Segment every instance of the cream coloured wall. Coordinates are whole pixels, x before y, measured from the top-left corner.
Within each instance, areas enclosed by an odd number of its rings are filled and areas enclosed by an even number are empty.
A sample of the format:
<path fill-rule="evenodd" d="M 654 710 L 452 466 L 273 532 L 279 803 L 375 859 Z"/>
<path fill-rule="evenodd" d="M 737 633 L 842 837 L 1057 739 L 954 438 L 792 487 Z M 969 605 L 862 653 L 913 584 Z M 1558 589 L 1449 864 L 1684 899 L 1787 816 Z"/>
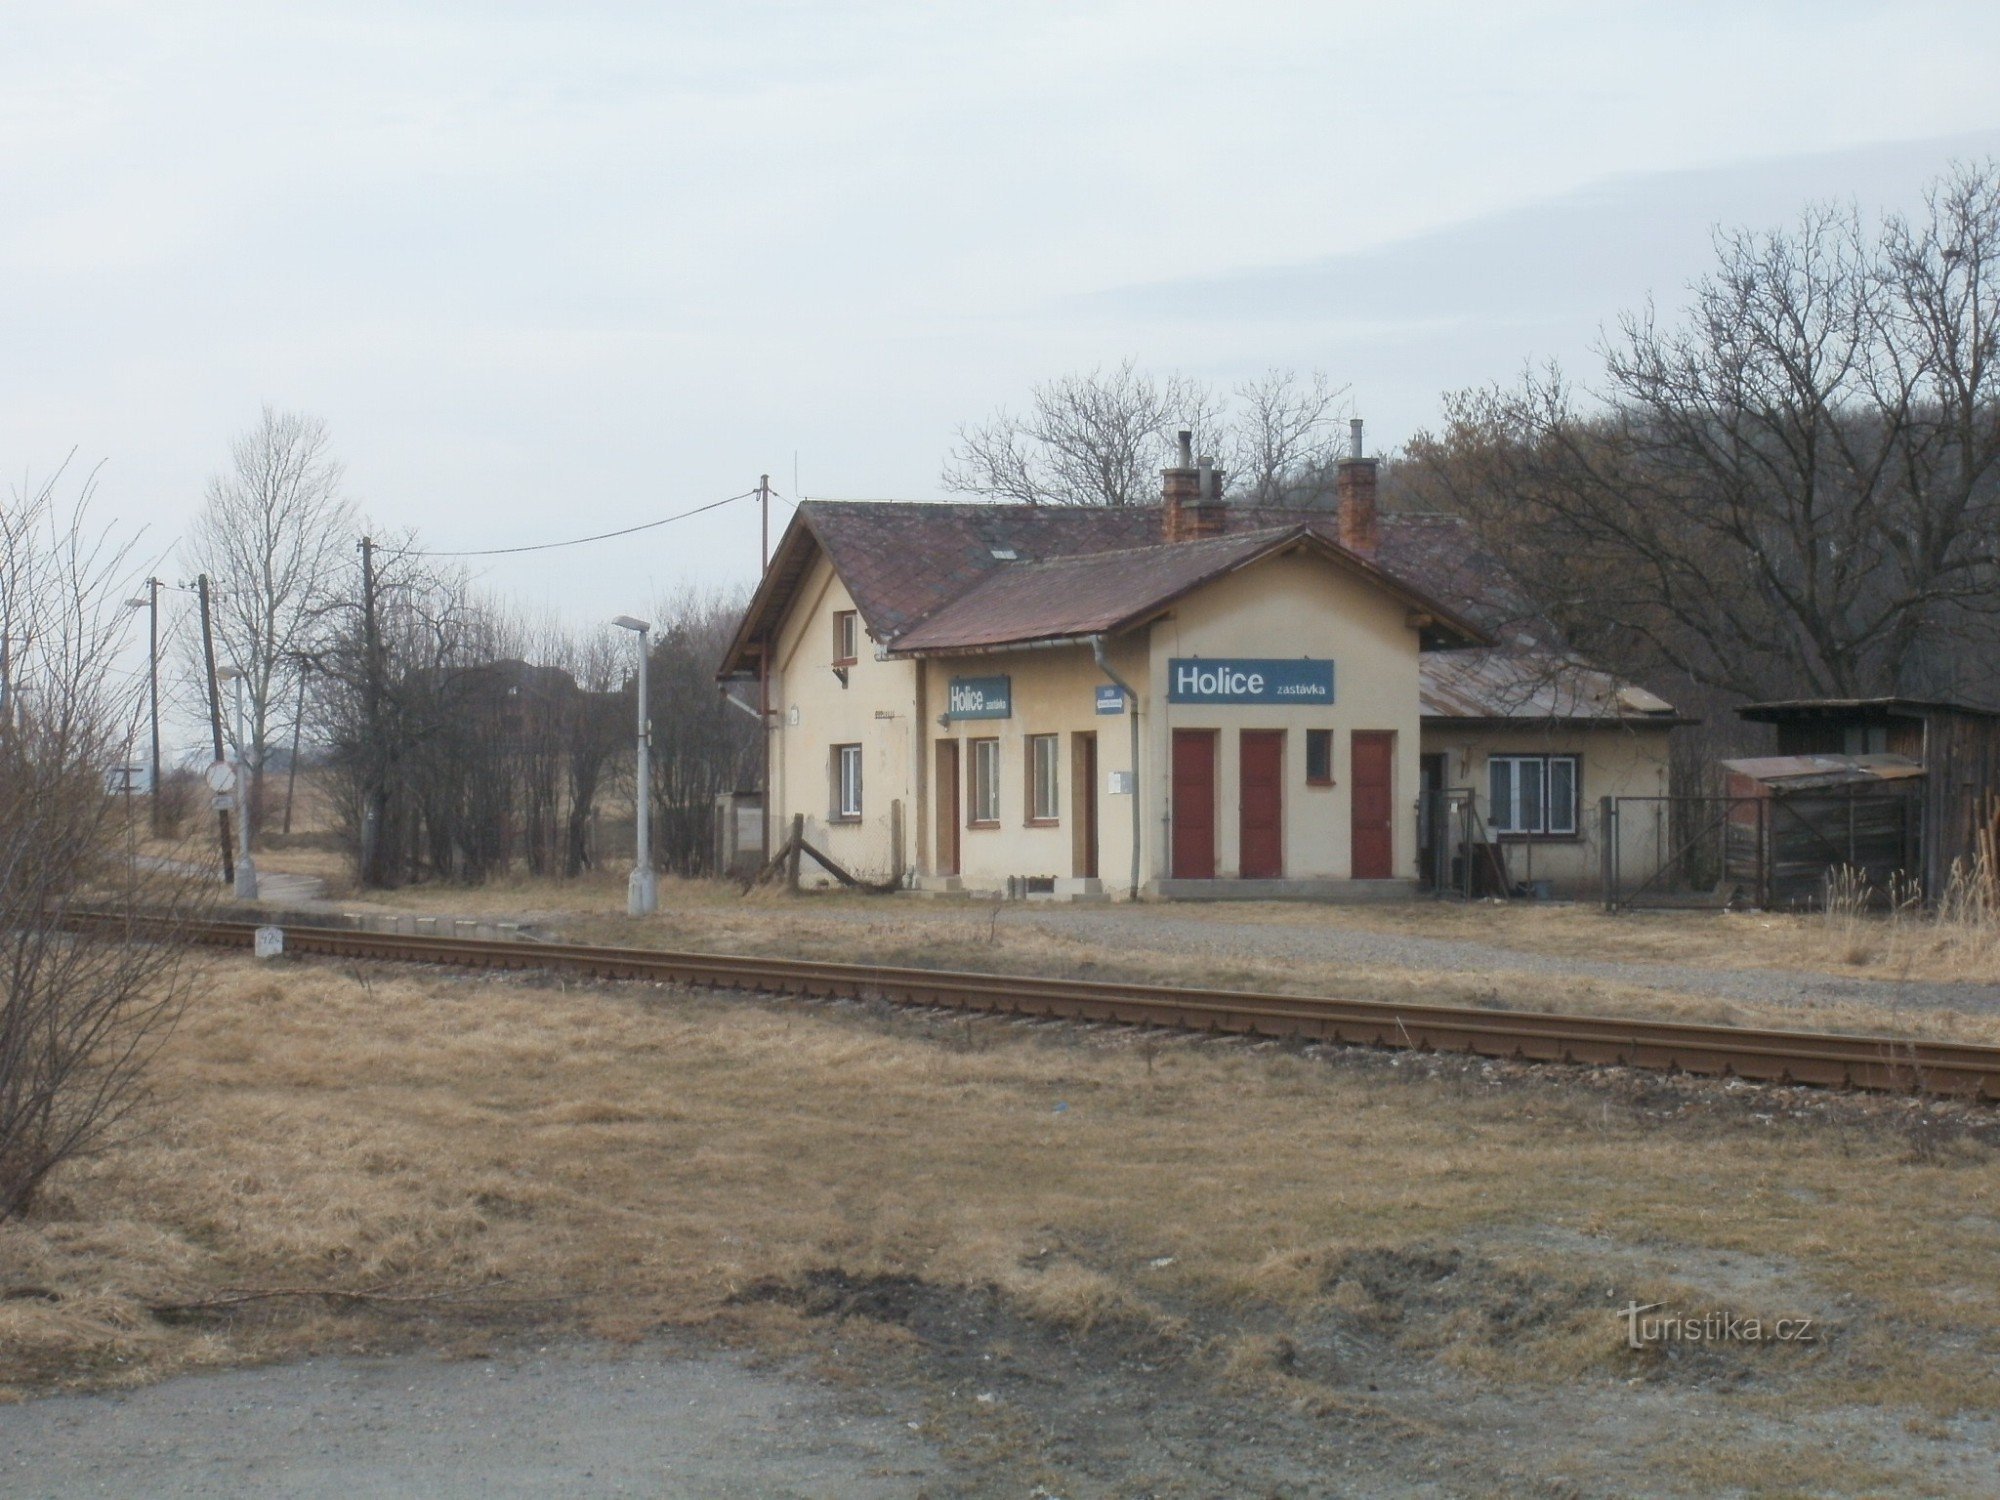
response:
<path fill-rule="evenodd" d="M 903 802 L 905 862 L 912 846 L 913 763 L 915 667 L 907 661 L 878 661 L 863 627 L 845 687 L 833 671 L 833 614 L 856 606 L 824 557 L 815 562 L 776 641 L 770 692 L 777 725 L 772 728 L 772 849 L 788 836 L 794 814 L 804 814 L 806 838 L 858 876 L 881 880 L 894 868 L 891 806 Z M 851 742 L 863 746 L 863 815 L 858 822 L 833 820 L 832 746 Z M 808 859 L 800 868 L 803 882 L 827 884 L 832 879 Z"/>
<path fill-rule="evenodd" d="M 1566 725 L 1501 728 L 1457 727 L 1433 722 L 1424 726 L 1424 751 L 1446 753 L 1446 786 L 1471 789 L 1482 818 L 1488 811 L 1487 759 L 1494 754 L 1575 754 L 1579 756 L 1579 836 L 1573 839 L 1505 839 L 1509 875 L 1516 881 L 1551 880 L 1559 895 L 1589 894 L 1600 889 L 1603 849 L 1600 803 L 1601 797 L 1664 797 L 1668 786 L 1669 730 L 1658 726 L 1582 728 Z M 1651 874 L 1666 846 L 1665 814 L 1653 806 L 1628 806 L 1621 817 L 1619 859 L 1628 880 Z"/>
<path fill-rule="evenodd" d="M 1096 688 L 1109 682 L 1086 645 L 927 660 L 924 694 L 932 720 L 946 711 L 952 678 L 1008 676 L 1012 688 L 1012 712 L 1010 718 L 956 720 L 947 729 L 927 722 L 926 766 L 935 766 L 935 740 L 959 741 L 959 878 L 967 890 L 1001 890 L 1010 876 L 1032 876 L 1077 879 L 1074 820 L 1081 800 L 1074 772 L 1074 736 L 1083 732 L 1097 735 L 1097 820 L 1099 880 L 1107 893 L 1125 893 L 1130 883 L 1131 797 L 1107 791 L 1113 773 L 1131 770 L 1129 719 L 1124 715 L 1099 715 L 1095 709 Z M 1028 820 L 1028 735 L 1059 734 L 1059 823 L 1038 827 Z M 1000 817 L 995 828 L 965 826 L 970 803 L 971 740 L 997 738 L 1000 757 Z M 1109 643 L 1106 654 L 1119 674 L 1143 693 L 1148 661 L 1142 637 Z M 922 870 L 935 874 L 934 832 L 939 789 L 930 787 Z M 1141 698 L 1141 725 L 1147 706 Z"/>
<path fill-rule="evenodd" d="M 1414 878 L 1416 868 L 1414 814 L 1419 751 L 1418 634 L 1408 621 L 1406 606 L 1362 578 L 1303 551 L 1267 559 L 1192 594 L 1151 628 L 1149 696 L 1161 706 L 1150 721 L 1147 756 L 1152 765 L 1169 768 L 1173 729 L 1217 728 L 1216 845 L 1218 879 L 1240 873 L 1239 780 L 1241 729 L 1284 729 L 1284 874 L 1287 879 L 1345 879 L 1352 871 L 1351 768 L 1354 730 L 1390 731 L 1396 734 L 1392 796 L 1393 868 L 1396 878 Z M 1335 702 L 1329 707 L 1187 705 L 1165 703 L 1168 663 L 1173 657 L 1330 657 L 1335 663 Z M 1146 856 L 1150 882 L 1169 876 L 1170 789 L 1165 776 L 1153 776 L 1146 788 L 1149 826 L 1156 832 Z M 1305 729 L 1333 729 L 1334 786 L 1309 788 L 1305 779 Z"/>

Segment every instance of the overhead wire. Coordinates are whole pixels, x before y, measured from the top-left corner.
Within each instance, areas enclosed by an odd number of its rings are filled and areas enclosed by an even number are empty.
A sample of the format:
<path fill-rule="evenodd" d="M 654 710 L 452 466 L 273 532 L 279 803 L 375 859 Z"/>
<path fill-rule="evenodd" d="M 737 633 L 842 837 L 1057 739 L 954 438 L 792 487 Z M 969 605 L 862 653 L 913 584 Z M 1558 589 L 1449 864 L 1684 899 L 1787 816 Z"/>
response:
<path fill-rule="evenodd" d="M 704 513 L 755 495 L 757 491 L 753 489 L 650 522 L 594 535 L 547 543 L 498 548 L 450 550 L 442 549 L 424 549 L 416 550 L 404 555 L 438 557 L 471 557 L 509 555 L 558 549 L 622 537 L 654 529 Z"/>

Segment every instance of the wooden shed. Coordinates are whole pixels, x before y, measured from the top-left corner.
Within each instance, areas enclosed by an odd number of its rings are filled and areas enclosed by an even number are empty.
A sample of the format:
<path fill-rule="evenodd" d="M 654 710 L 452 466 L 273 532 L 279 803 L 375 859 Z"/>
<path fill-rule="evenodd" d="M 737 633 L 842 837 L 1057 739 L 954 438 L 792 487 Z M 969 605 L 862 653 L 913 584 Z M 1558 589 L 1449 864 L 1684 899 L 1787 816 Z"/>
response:
<path fill-rule="evenodd" d="M 1922 864 L 1922 765 L 1904 755 L 1797 754 L 1723 761 L 1729 799 L 1725 843 L 1725 876 L 1730 883 L 1762 907 L 1791 908 L 1817 905 L 1824 897 L 1830 872 L 1854 870 L 1878 893 L 1887 893 L 1897 881 L 1914 881 Z"/>
<path fill-rule="evenodd" d="M 1866 761 L 1895 756 L 1914 763 L 1922 774 L 1908 779 L 1916 789 L 1917 839 L 1906 873 L 1916 874 L 1926 895 L 1934 899 L 1948 884 L 1955 863 L 1970 868 L 1984 856 L 1990 867 L 2000 829 L 2000 711 L 1957 702 L 1898 698 L 1796 700 L 1753 704 L 1738 710 L 1744 719 L 1776 726 L 1779 755 L 1851 757 Z"/>

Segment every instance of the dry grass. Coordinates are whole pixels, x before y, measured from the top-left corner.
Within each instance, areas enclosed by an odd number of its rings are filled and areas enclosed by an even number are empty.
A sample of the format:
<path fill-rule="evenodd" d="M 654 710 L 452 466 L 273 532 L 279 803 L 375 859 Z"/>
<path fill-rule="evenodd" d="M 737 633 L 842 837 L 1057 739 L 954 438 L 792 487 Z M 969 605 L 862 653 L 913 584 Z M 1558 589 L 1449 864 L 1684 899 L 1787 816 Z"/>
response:
<path fill-rule="evenodd" d="M 1942 918 L 1911 911 L 1888 915 L 1873 909 L 1802 913 L 1655 911 L 1609 915 L 1589 904 L 1415 902 L 1390 904 L 1192 903 L 1124 908 L 1137 923 L 1156 913 L 1190 924 L 1304 926 L 1473 943 L 1532 955 L 1718 970 L 1769 969 L 1912 982 L 2000 983 L 2000 920 L 1967 921 L 1948 907 Z M 895 900 L 827 892 L 794 899 L 769 890 L 744 896 L 730 883 L 663 879 L 661 926 L 650 936 L 623 920 L 624 872 L 593 873 L 573 882 L 513 876 L 479 887 L 432 885 L 365 894 L 349 888 L 339 867 L 300 850 L 258 856 L 269 867 L 323 875 L 332 879 L 335 898 L 354 910 L 403 911 L 542 921 L 606 941 L 659 941 L 661 931 L 691 937 L 770 924 L 731 922 L 732 915 L 781 909 L 809 918 L 816 912 L 845 910 L 927 925 L 941 914 L 961 914 L 968 928 L 989 919 L 993 904 L 969 899 Z"/>
<path fill-rule="evenodd" d="M 551 1320 L 616 1338 L 673 1323 L 776 1344 L 802 1336 L 798 1314 L 739 1294 L 821 1268 L 1001 1290 L 1030 1317 L 1081 1338 L 1120 1329 L 1171 1342 L 1202 1322 L 1219 1380 L 1267 1384 L 1300 1409 L 1354 1410 L 1350 1393 L 1288 1359 L 1267 1325 L 1340 1324 L 1473 1382 L 1537 1386 L 1665 1376 L 1622 1348 L 1611 1309 L 1627 1298 L 1827 1317 L 1838 1335 L 1814 1354 L 1757 1350 L 1730 1356 L 1792 1413 L 1868 1401 L 1936 1421 L 1999 1401 L 2000 1295 L 1990 1272 L 2000 1232 L 2000 1172 L 1992 1148 L 1961 1138 L 1917 1156 L 1897 1130 L 1851 1125 L 1811 1128 L 1726 1110 L 1670 1121 L 1547 1078 L 1511 1088 L 1486 1084 L 1476 1068 L 1413 1081 L 1409 1069 L 1343 1069 L 1285 1051 L 878 1017 L 859 1008 L 792 1008 L 643 989 L 579 988 L 231 961 L 221 964 L 162 1060 L 148 1134 L 61 1175 L 36 1215 L 1 1228 L 0 1376 L 15 1393 L 43 1384 L 116 1384 L 182 1368 L 412 1338 L 479 1342 Z M 223 1321 L 163 1323 L 145 1308 L 243 1286 L 488 1287 L 490 1301 L 427 1308 L 415 1328 L 372 1313 L 286 1303 Z"/>

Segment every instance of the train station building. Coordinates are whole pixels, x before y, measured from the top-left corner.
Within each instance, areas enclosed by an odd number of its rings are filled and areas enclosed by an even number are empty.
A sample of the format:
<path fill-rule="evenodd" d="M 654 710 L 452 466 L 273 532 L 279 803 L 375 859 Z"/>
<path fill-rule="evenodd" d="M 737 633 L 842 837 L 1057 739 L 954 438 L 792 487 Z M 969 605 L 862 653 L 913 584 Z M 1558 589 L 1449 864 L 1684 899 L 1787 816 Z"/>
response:
<path fill-rule="evenodd" d="M 1338 466 L 1338 509 L 1278 510 L 1226 501 L 1219 473 L 1183 448 L 1155 506 L 1104 507 L 805 501 L 790 523 L 728 649 L 721 678 L 762 713 L 767 733 L 767 840 L 776 845 L 800 817 L 809 841 L 856 875 L 919 889 L 1067 896 L 1356 898 L 1410 894 L 1423 886 L 1571 895 L 1593 890 L 1603 855 L 1593 810 L 1601 797 L 1665 795 L 1672 707 L 1555 647 L 1459 517 L 1379 513 L 1375 461 L 1361 455 L 1358 426 L 1352 454 Z M 1637 818 L 1618 825 L 1628 860 L 1655 858 L 1660 830 Z"/>

